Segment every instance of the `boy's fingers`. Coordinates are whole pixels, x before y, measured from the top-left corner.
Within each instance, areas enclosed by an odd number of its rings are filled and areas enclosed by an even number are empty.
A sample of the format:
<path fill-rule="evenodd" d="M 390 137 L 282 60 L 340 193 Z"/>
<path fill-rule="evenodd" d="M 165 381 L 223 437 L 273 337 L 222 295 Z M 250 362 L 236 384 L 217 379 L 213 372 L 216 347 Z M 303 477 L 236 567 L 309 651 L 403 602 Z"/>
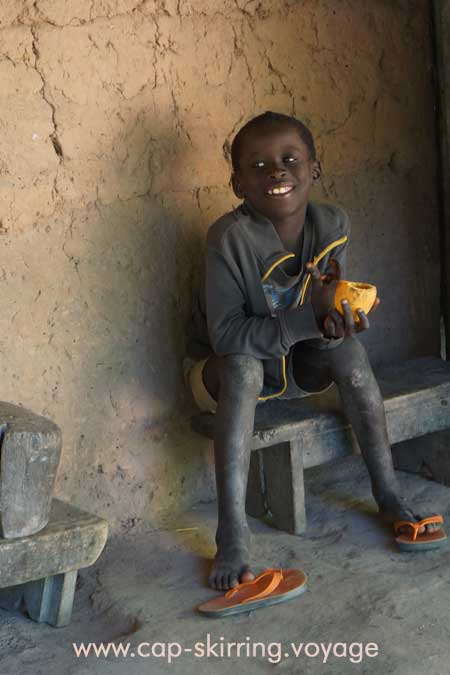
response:
<path fill-rule="evenodd" d="M 380 298 L 377 296 L 370 310 L 370 312 L 372 312 L 376 310 L 380 303 Z"/>
<path fill-rule="evenodd" d="M 360 320 L 358 325 L 357 323 L 357 332 L 361 332 L 367 330 L 370 326 L 368 318 L 366 314 L 363 310 L 359 309 L 357 310 L 358 314 Z"/>
<path fill-rule="evenodd" d="M 344 320 L 341 314 L 334 308 L 330 310 L 329 315 L 333 321 L 335 325 L 336 331 L 335 329 L 335 334 L 333 337 L 339 338 L 344 336 L 345 332 Z"/>
<path fill-rule="evenodd" d="M 318 268 L 311 263 L 307 263 L 306 266 L 307 271 L 311 274 L 312 278 L 315 279 L 320 280 L 321 276 L 321 274 Z"/>
<path fill-rule="evenodd" d="M 326 337 L 329 337 L 334 338 L 336 333 L 336 327 L 334 322 L 331 316 L 327 315 L 325 318 L 324 323 L 324 333 Z"/>
<path fill-rule="evenodd" d="M 355 323 L 353 313 L 347 300 L 342 300 L 341 304 L 344 314 L 345 331 L 346 335 L 354 335 L 356 331 L 355 327 Z"/>
<path fill-rule="evenodd" d="M 340 280 L 341 278 L 341 268 L 337 260 L 333 258 L 331 258 L 328 263 L 328 269 L 332 268 L 331 269 L 329 273 L 328 273 L 331 278 L 335 280 Z"/>
<path fill-rule="evenodd" d="M 321 279 L 323 283 L 328 285 L 332 283 L 332 282 L 336 282 L 339 280 L 336 278 L 331 274 L 322 274 L 321 277 Z"/>

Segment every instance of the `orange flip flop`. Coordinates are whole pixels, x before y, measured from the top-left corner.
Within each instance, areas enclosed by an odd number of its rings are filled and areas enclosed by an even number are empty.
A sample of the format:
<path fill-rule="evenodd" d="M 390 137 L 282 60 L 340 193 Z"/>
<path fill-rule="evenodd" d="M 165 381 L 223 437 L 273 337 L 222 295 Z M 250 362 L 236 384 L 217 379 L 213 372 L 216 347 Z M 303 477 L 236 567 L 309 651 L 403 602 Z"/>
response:
<path fill-rule="evenodd" d="M 418 522 L 410 521 L 398 521 L 394 522 L 394 531 L 397 535 L 400 528 L 406 526 L 412 528 L 412 535 L 401 533 L 395 540 L 402 551 L 419 551 L 435 549 L 443 546 L 447 540 L 447 536 L 443 528 L 430 532 L 419 533 L 419 528 L 424 525 L 431 524 L 443 524 L 443 518 L 440 514 L 423 518 Z"/>
<path fill-rule="evenodd" d="M 287 601 L 302 594 L 307 588 L 306 584 L 307 578 L 303 571 L 298 569 L 276 569 L 268 568 L 252 581 L 239 584 L 228 591 L 223 595 L 200 605 L 197 609 L 201 612 L 211 617 L 221 617 L 246 612 Z"/>

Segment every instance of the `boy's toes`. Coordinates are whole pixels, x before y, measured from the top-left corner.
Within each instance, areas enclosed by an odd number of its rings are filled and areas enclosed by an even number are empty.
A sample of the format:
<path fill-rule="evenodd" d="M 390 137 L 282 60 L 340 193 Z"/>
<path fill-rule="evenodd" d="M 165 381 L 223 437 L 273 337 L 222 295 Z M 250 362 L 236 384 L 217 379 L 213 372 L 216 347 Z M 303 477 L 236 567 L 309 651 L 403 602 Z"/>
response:
<path fill-rule="evenodd" d="M 244 567 L 240 573 L 234 572 L 230 573 L 227 579 L 227 588 L 230 589 L 242 583 L 245 583 L 252 580 L 256 577 L 249 571 L 248 567 Z"/>
<path fill-rule="evenodd" d="M 444 524 L 440 523 L 435 522 L 437 523 L 429 523 L 420 527 L 418 531 L 421 534 L 425 532 L 430 533 L 432 533 L 442 528 Z M 417 522 L 423 519 L 424 517 L 417 514 L 413 514 Z M 438 514 L 432 514 L 434 516 Z M 427 516 L 425 517 L 429 517 L 431 516 Z"/>
<path fill-rule="evenodd" d="M 222 590 L 228 590 L 228 575 L 226 574 L 221 577 L 220 578 L 220 582 L 219 589 Z"/>
<path fill-rule="evenodd" d="M 428 526 L 426 526 L 422 525 L 419 529 L 417 533 L 422 534 L 426 531 L 428 531 Z M 424 518 L 419 514 L 413 514 L 414 518 L 411 520 L 418 522 Z M 404 529 L 409 529 L 410 531 L 410 528 L 406 528 Z"/>
<path fill-rule="evenodd" d="M 244 569 L 246 570 L 242 573 L 241 578 L 241 583 L 243 583 L 254 580 L 255 579 L 255 575 L 247 568 Z"/>
<path fill-rule="evenodd" d="M 222 582 L 223 576 L 220 571 L 220 570 L 215 567 L 214 565 L 208 580 L 209 582 L 210 587 L 217 590 L 221 590 L 222 588 Z"/>
<path fill-rule="evenodd" d="M 425 527 L 427 532 L 430 533 L 440 530 L 443 526 L 443 524 L 441 523 L 433 523 L 431 524 L 427 524 Z"/>
<path fill-rule="evenodd" d="M 219 590 L 227 590 L 228 588 L 228 575 L 222 575 L 218 577 L 217 576 L 216 587 Z"/>
<path fill-rule="evenodd" d="M 228 582 L 228 587 L 231 588 L 235 587 L 235 586 L 239 585 L 239 579 L 237 573 L 233 573 L 229 575 Z"/>
<path fill-rule="evenodd" d="M 225 562 L 214 562 L 209 579 L 209 584 L 213 589 L 226 591 L 238 585 L 238 584 L 253 580 L 255 578 L 252 572 L 250 572 L 249 567 L 245 565 L 239 569 Z"/>

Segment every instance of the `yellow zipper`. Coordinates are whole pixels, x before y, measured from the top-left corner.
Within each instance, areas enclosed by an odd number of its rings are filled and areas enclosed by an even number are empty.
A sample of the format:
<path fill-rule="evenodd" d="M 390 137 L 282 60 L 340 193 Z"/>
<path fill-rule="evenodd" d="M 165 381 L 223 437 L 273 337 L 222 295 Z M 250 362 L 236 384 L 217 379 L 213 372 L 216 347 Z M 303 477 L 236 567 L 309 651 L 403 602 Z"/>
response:
<path fill-rule="evenodd" d="M 286 260 L 290 258 L 295 257 L 295 253 L 291 253 L 284 256 L 280 259 L 274 263 L 272 265 L 267 271 L 264 275 L 261 280 L 263 282 L 267 279 L 275 268 L 279 265 Z"/>
<path fill-rule="evenodd" d="M 282 364 L 282 369 L 283 387 L 279 392 L 263 397 L 258 397 L 258 401 L 264 401 L 281 396 L 285 391 L 287 387 L 286 368 L 286 356 L 281 356 Z M 345 236 L 333 242 L 332 242 L 317 256 L 313 260 L 313 264 L 315 265 L 333 248 L 347 241 L 348 237 Z M 267 271 L 262 278 L 261 281 L 265 281 L 270 275 L 274 269 L 284 261 L 295 256 L 295 254 L 291 253 L 284 256 L 274 263 Z M 306 291 L 311 277 L 309 274 L 304 283 L 299 303 L 299 306 L 303 304 L 306 295 Z"/>
<path fill-rule="evenodd" d="M 346 235 L 338 240 L 329 244 L 318 256 L 314 257 L 313 261 L 312 261 L 315 267 L 319 261 L 333 248 L 348 240 Z M 312 276 L 308 275 L 305 282 L 304 286 L 302 290 L 301 297 L 299 302 L 299 306 L 303 304 L 306 293 L 311 277 Z"/>

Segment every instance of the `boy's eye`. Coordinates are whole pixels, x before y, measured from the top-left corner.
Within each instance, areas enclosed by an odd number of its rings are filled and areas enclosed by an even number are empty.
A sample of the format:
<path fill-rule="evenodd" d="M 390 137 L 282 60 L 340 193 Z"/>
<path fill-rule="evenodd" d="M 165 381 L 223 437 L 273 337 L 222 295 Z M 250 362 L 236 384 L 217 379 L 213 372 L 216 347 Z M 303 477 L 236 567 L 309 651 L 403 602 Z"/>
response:
<path fill-rule="evenodd" d="M 254 162 L 253 161 L 252 167 L 255 168 L 262 168 L 265 166 L 265 162 L 262 160 L 258 160 Z M 286 163 L 292 163 L 297 161 L 297 158 L 293 156 L 287 156 L 283 157 L 283 162 Z"/>

